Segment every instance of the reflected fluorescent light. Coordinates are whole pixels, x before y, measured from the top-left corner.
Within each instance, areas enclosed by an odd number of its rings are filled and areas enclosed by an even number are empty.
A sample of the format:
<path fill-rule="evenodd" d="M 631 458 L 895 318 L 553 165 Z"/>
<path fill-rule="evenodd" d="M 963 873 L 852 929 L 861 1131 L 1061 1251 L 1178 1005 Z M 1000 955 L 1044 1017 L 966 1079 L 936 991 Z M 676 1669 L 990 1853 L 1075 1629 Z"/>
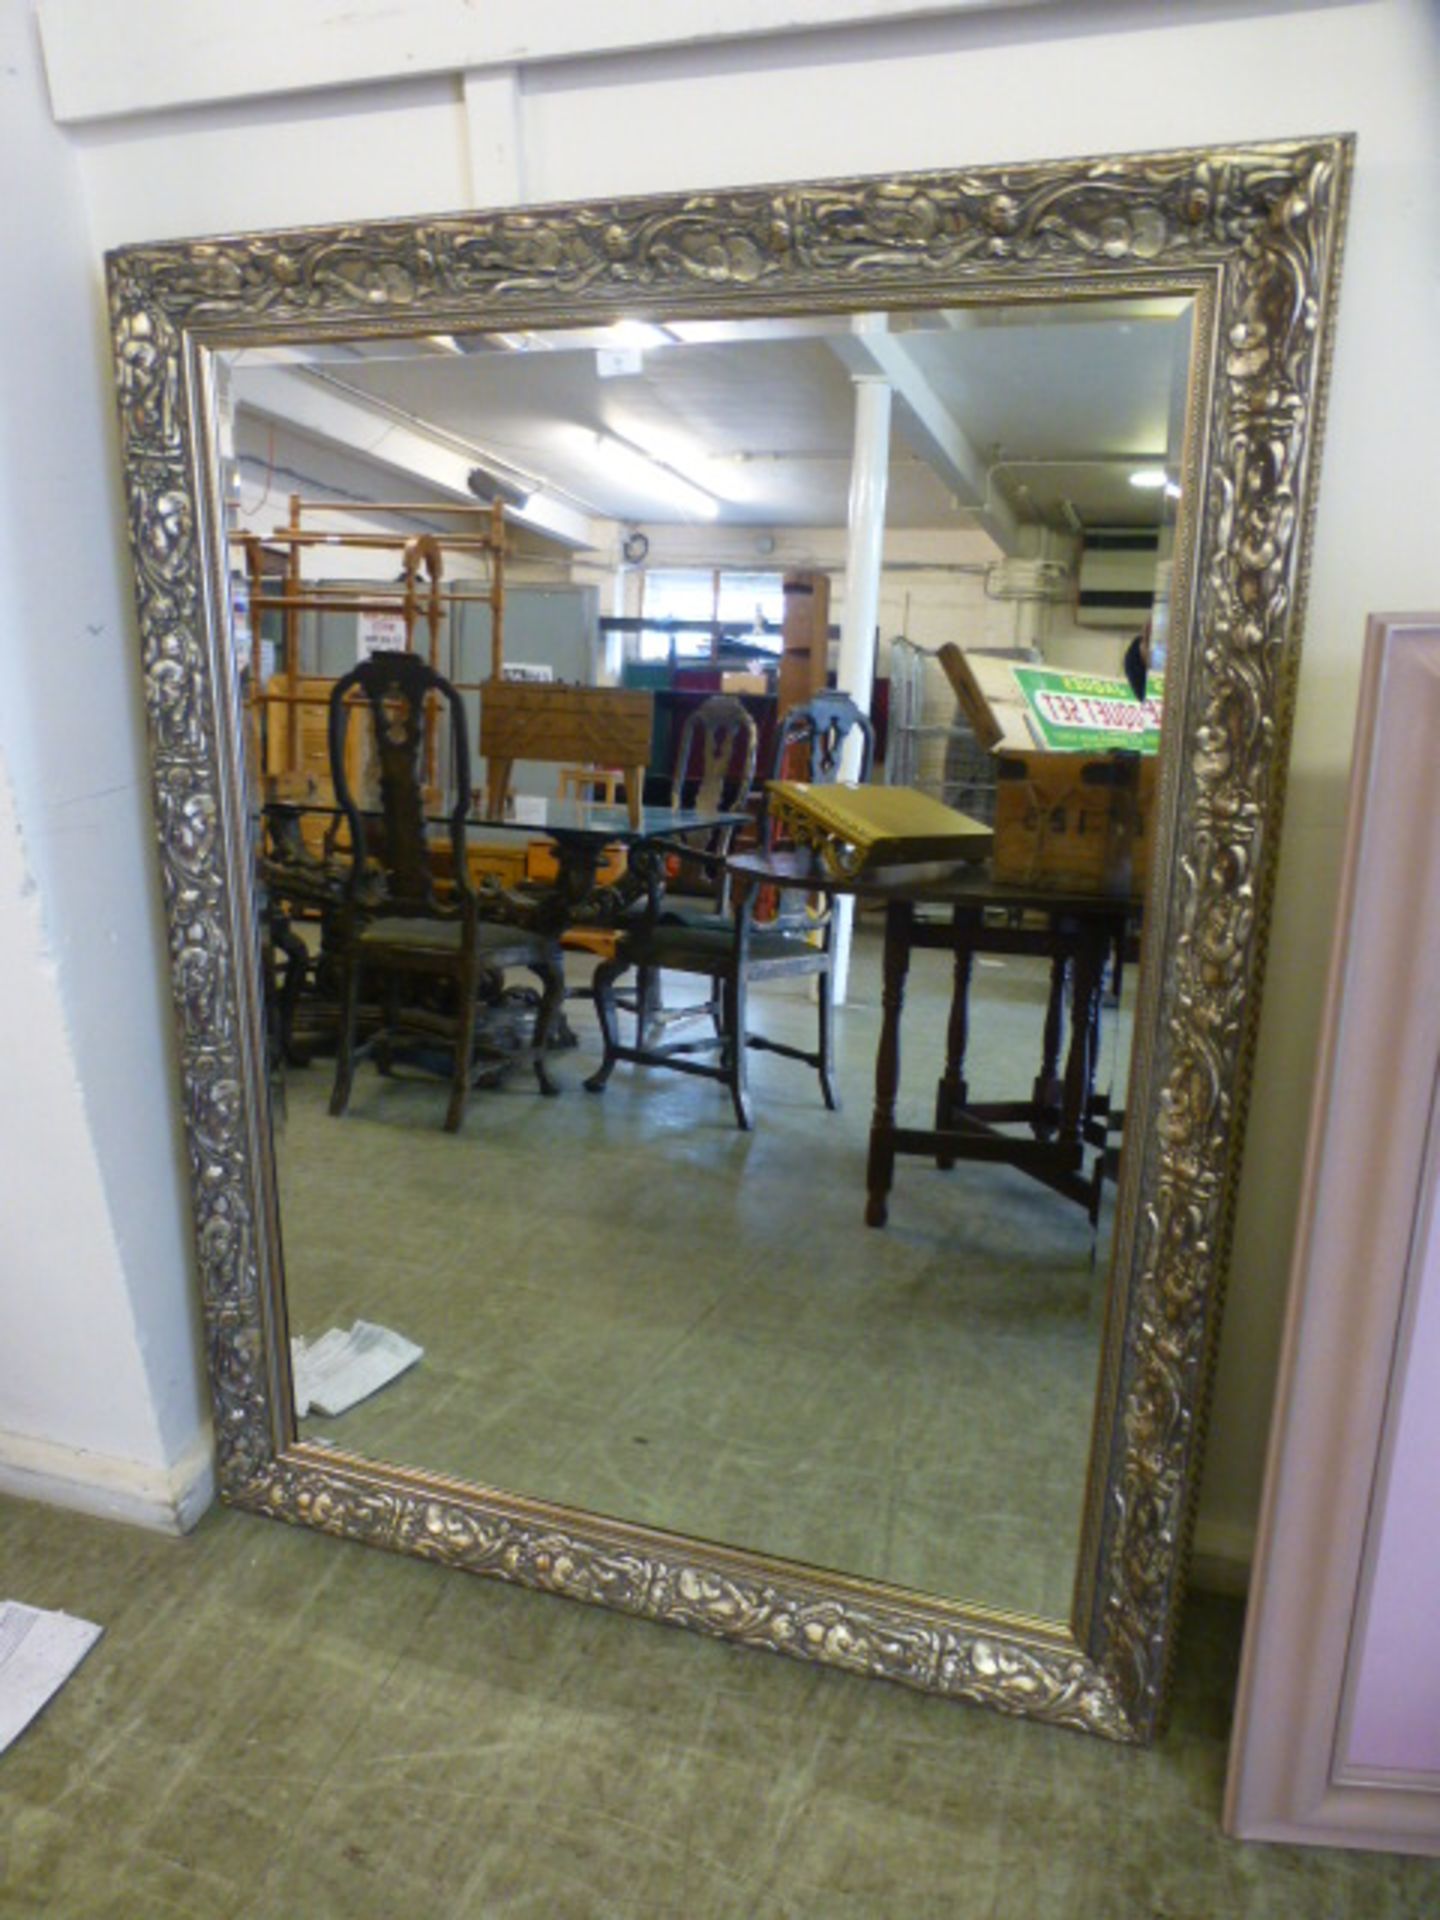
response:
<path fill-rule="evenodd" d="M 719 515 L 719 502 L 715 497 L 671 469 L 610 434 L 600 433 L 593 436 L 593 445 L 610 476 L 621 485 L 665 502 L 699 518 L 714 519 Z"/>
<path fill-rule="evenodd" d="M 427 337 L 431 345 L 443 352 L 453 355 L 464 355 L 464 350 L 452 334 L 434 334 Z"/>
<path fill-rule="evenodd" d="M 627 444 L 702 491 L 726 501 L 747 502 L 754 499 L 756 491 L 755 481 L 738 456 L 716 457 L 707 453 L 686 438 L 653 428 L 647 423 L 638 423 L 633 429 L 627 420 L 614 421 Z"/>
<path fill-rule="evenodd" d="M 617 346 L 643 349 L 671 344 L 675 338 L 668 330 L 655 324 L 633 319 L 623 319 L 604 329 L 606 344 Z"/>

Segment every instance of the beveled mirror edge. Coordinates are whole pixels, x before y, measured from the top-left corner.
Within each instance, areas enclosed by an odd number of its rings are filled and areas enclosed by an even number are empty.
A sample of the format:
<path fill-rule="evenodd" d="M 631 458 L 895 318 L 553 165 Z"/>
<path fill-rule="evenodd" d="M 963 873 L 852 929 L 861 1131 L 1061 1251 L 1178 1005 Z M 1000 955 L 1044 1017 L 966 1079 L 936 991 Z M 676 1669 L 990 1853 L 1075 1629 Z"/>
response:
<path fill-rule="evenodd" d="M 439 217 L 125 248 L 106 257 L 127 491 L 220 1482 L 228 1501 L 307 1525 L 650 1617 L 1129 1742 L 1154 1737 L 1168 1682 L 1234 1202 L 1299 642 L 1352 140 L 1325 138 Z M 1151 884 L 1165 961 L 1152 969 L 1153 1035 L 1134 1083 L 1157 1091 L 1128 1185 L 1137 1202 L 1117 1255 L 1108 1350 L 1102 1365 L 1074 1634 L 888 1589 L 341 1456 L 298 1442 L 282 1408 L 284 1307 L 265 1154 L 254 938 L 241 933 L 250 892 L 232 766 L 232 687 L 217 618 L 216 513 L 206 477 L 203 350 L 228 339 L 430 329 L 450 317 L 539 312 L 549 324 L 636 307 L 702 303 L 713 311 L 995 298 L 1039 283 L 1086 293 L 1209 281 L 1216 287 L 1204 498 L 1190 518 L 1195 586 L 1185 699 L 1197 722 L 1192 750 L 1167 757 L 1161 813 L 1175 822 L 1171 870 Z"/>

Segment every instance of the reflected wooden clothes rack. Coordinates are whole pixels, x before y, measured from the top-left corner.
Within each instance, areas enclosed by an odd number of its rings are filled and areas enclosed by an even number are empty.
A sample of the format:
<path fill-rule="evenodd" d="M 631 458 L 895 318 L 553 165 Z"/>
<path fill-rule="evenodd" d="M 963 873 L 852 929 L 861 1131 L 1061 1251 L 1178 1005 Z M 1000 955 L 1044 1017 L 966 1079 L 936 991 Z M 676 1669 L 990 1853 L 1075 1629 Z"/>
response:
<path fill-rule="evenodd" d="M 252 627 L 269 610 L 283 614 L 283 660 L 280 672 L 262 685 L 258 644 L 247 693 L 259 766 L 269 798 L 304 798 L 328 791 L 329 771 L 325 745 L 330 679 L 301 671 L 299 617 L 303 614 L 398 614 L 403 624 L 404 652 L 423 650 L 430 665 L 441 672 L 442 633 L 450 607 L 463 603 L 489 605 L 492 625 L 491 680 L 503 674 L 505 525 L 502 502 L 492 503 L 487 531 L 407 534 L 372 531 L 339 532 L 305 524 L 307 515 L 379 514 L 476 515 L 477 507 L 442 503 L 320 501 L 292 495 L 287 524 L 265 535 L 241 530 L 230 537 L 245 557 Z M 302 570 L 304 553 L 314 548 L 398 553 L 402 567 L 398 580 L 334 584 L 307 579 Z M 488 576 L 481 591 L 459 592 L 444 586 L 446 553 L 477 555 L 488 560 Z M 423 774 L 427 790 L 439 786 L 437 712 L 433 701 L 427 706 Z M 266 554 L 279 547 L 284 557 L 280 578 L 266 571 Z M 460 693 L 481 693 L 482 684 L 450 677 Z"/>
<path fill-rule="evenodd" d="M 653 733 L 652 694 L 606 687 L 537 686 L 504 679 L 505 529 L 503 504 L 494 502 L 485 533 L 341 533 L 305 525 L 306 513 L 476 513 L 472 506 L 391 502 L 348 503 L 307 500 L 292 495 L 288 523 L 267 536 L 245 531 L 231 537 L 245 553 L 252 620 L 269 610 L 284 614 L 284 669 L 263 686 L 258 672 L 249 676 L 252 739 L 267 798 L 303 800 L 330 794 L 325 719 L 332 679 L 301 672 L 300 614 L 398 614 L 403 624 L 403 651 L 424 650 L 430 666 L 441 672 L 442 630 L 451 607 L 487 603 L 491 611 L 491 671 L 483 682 L 446 674 L 457 692 L 480 697 L 479 749 L 487 764 L 487 801 L 493 815 L 504 815 L 515 761 L 535 759 L 623 769 L 630 824 L 638 824 Z M 398 581 L 332 584 L 306 580 L 301 569 L 304 552 L 317 547 L 398 552 L 402 566 Z M 443 584 L 446 552 L 484 555 L 490 564 L 483 592 L 449 591 Z M 427 702 L 422 767 L 424 790 L 433 801 L 442 783 L 437 740 L 438 707 Z M 282 550 L 283 568 L 278 588 L 265 569 L 266 547 Z"/>

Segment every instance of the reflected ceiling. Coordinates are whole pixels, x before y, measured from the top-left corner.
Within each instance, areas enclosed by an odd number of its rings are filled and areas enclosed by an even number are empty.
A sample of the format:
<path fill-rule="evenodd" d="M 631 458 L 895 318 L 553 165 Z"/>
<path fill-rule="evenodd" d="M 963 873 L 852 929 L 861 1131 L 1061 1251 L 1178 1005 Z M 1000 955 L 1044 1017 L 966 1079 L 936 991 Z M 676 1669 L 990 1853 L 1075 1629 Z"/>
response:
<path fill-rule="evenodd" d="M 395 421 L 444 438 L 526 488 L 573 501 L 588 512 L 635 523 L 712 523 L 766 527 L 844 524 L 850 474 L 855 374 L 886 377 L 895 395 L 887 524 L 894 528 L 960 528 L 981 524 L 997 502 L 1017 518 L 1078 532 L 1081 526 L 1155 524 L 1162 498 L 1129 485 L 1131 470 L 1164 462 L 1176 372 L 1189 343 L 1184 301 L 1147 299 L 882 316 L 682 322 L 661 329 L 634 322 L 584 331 L 436 337 L 305 349 L 305 360 L 273 350 L 236 356 L 245 367 L 284 362 L 287 377 L 374 412 L 377 439 Z M 660 499 L 624 455 L 634 449 L 695 483 L 708 499 Z M 284 417 L 272 385 L 260 394 L 242 377 L 241 405 Z"/>

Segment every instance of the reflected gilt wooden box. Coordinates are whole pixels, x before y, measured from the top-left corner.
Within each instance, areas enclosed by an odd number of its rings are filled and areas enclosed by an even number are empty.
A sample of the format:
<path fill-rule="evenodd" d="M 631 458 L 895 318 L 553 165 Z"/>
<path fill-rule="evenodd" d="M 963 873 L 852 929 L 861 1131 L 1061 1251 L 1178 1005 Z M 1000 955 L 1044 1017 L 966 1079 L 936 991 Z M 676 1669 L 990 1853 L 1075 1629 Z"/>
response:
<path fill-rule="evenodd" d="M 767 782 L 769 817 L 782 836 L 812 851 L 825 869 L 838 877 L 852 877 L 898 866 L 981 861 L 990 853 L 993 835 L 986 825 L 913 788 L 877 786 L 844 782 L 820 784 L 785 780 Z"/>

